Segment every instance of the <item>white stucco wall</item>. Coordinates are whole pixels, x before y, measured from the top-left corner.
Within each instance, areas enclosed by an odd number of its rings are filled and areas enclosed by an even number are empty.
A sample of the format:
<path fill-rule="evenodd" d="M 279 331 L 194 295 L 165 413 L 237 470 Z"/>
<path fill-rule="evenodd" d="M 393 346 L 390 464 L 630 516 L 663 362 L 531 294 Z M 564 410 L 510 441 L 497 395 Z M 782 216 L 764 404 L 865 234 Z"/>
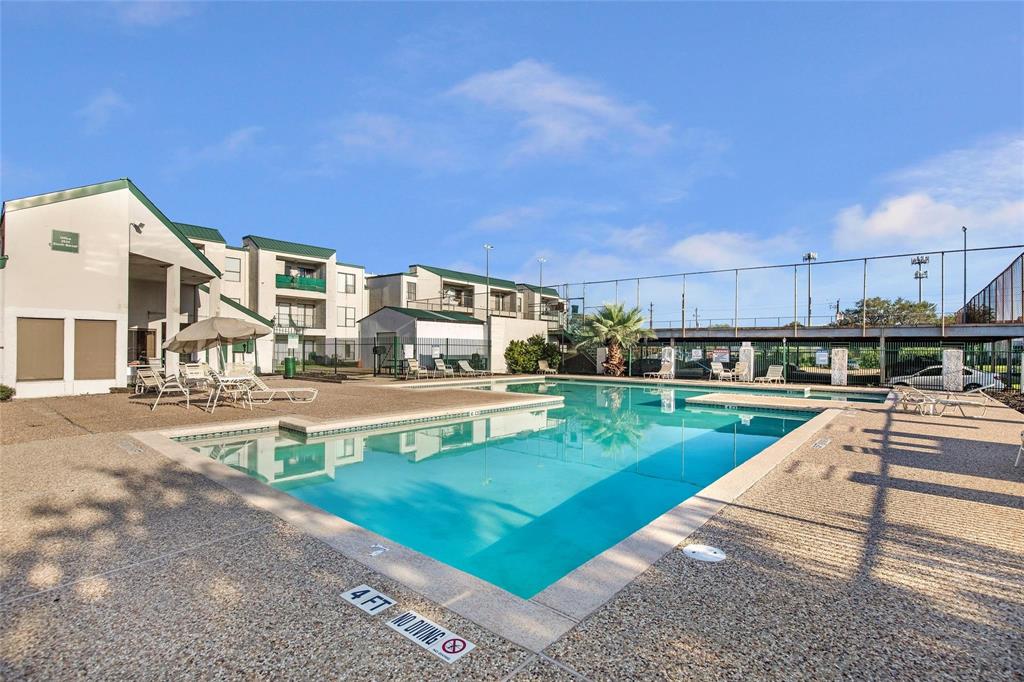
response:
<path fill-rule="evenodd" d="M 492 370 L 496 372 L 506 372 L 507 368 L 504 357 L 504 353 L 510 341 L 515 340 L 525 340 L 535 335 L 540 335 L 547 339 L 547 323 L 542 321 L 495 317 L 491 317 L 491 329 L 490 344 L 492 363 Z"/>

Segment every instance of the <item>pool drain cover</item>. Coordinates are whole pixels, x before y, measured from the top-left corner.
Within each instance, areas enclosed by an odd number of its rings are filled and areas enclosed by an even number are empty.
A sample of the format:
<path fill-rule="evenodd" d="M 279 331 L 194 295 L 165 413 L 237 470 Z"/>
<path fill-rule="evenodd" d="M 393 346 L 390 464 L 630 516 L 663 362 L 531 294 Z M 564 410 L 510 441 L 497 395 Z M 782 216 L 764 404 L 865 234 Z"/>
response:
<path fill-rule="evenodd" d="M 726 557 L 725 553 L 720 549 L 706 545 L 698 544 L 690 544 L 683 548 L 683 553 L 689 558 L 701 561 L 715 563 L 724 560 Z"/>

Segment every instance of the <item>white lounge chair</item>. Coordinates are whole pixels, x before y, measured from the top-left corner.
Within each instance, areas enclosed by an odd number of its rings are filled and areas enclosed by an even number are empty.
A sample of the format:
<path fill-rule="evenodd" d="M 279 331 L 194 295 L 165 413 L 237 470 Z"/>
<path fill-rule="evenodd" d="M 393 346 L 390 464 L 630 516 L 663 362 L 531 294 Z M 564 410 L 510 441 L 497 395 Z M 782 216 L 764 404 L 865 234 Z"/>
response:
<path fill-rule="evenodd" d="M 642 373 L 644 378 L 673 379 L 675 376 L 674 362 L 667 360 L 662 360 L 660 366 L 659 370 Z"/>
<path fill-rule="evenodd" d="M 404 379 L 425 377 L 430 378 L 434 376 L 434 371 L 421 367 L 418 360 L 410 358 L 406 360 L 406 371 L 404 377 Z"/>
<path fill-rule="evenodd" d="M 468 361 L 464 360 L 459 360 L 457 364 L 460 370 L 461 374 L 468 376 L 487 376 L 493 374 L 488 370 L 476 369 L 469 365 Z"/>
<path fill-rule="evenodd" d="M 738 361 L 729 373 L 732 381 L 742 381 L 747 372 L 748 367 L 748 363 L 744 361 Z"/>
<path fill-rule="evenodd" d="M 947 408 L 958 408 L 962 416 L 967 417 L 964 407 L 981 407 L 981 413 L 973 416 L 978 417 L 985 416 L 991 400 L 984 391 L 995 387 L 995 383 L 957 394 L 950 392 L 945 396 L 936 399 L 936 410 L 939 415 L 943 414 Z M 980 400 L 972 399 L 978 397 L 982 398 Z"/>
<path fill-rule="evenodd" d="M 896 404 L 906 411 L 916 411 L 923 415 L 930 415 L 935 413 L 935 407 L 938 401 L 935 397 L 926 394 L 913 386 L 908 385 L 904 385 L 893 388 L 896 395 Z"/>
<path fill-rule="evenodd" d="M 1021 462 L 1024 457 L 1024 429 L 1021 432 L 1021 445 L 1018 451 L 1016 459 L 1014 465 L 1015 468 L 1019 466 Z"/>
<path fill-rule="evenodd" d="M 754 380 L 755 383 L 785 383 L 784 373 L 784 369 L 783 365 L 770 365 L 765 375 L 761 377 L 756 377 Z"/>
<path fill-rule="evenodd" d="M 723 363 L 719 362 L 710 362 L 711 374 L 710 378 L 713 380 L 726 380 L 726 376 L 730 373 L 724 369 Z"/>
<path fill-rule="evenodd" d="M 435 369 L 434 370 L 436 374 L 440 374 L 443 378 L 449 376 L 454 377 L 455 373 L 454 369 L 447 366 L 442 358 L 438 357 L 433 359 Z"/>
<path fill-rule="evenodd" d="M 187 386 L 183 385 L 177 377 L 162 378 L 154 369 L 147 367 L 139 367 L 136 376 L 137 387 L 141 381 L 143 388 L 140 392 L 137 388 L 137 393 L 143 393 L 153 390 L 157 390 L 157 397 L 150 409 L 154 410 L 165 393 L 182 393 L 186 399 L 186 408 L 190 408 L 190 392 Z"/>
<path fill-rule="evenodd" d="M 211 373 L 212 389 L 206 403 L 206 411 L 214 412 L 218 401 L 222 396 L 230 398 L 236 402 L 241 399 L 244 407 L 252 408 L 251 392 L 253 375 L 228 376 L 217 373 Z"/>
<path fill-rule="evenodd" d="M 208 387 L 211 382 L 210 369 L 205 363 L 187 363 L 182 366 L 180 374 L 181 374 L 182 383 L 192 389 L 203 389 Z"/>
<path fill-rule="evenodd" d="M 538 372 L 542 374 L 557 374 L 557 370 L 550 367 L 548 361 L 543 359 L 538 361 Z"/>
<path fill-rule="evenodd" d="M 279 395 L 285 396 L 292 403 L 306 403 L 313 402 L 318 396 L 319 389 L 315 387 L 270 387 L 258 376 L 253 374 L 250 381 L 251 385 L 249 397 L 252 402 L 263 404 L 268 404 Z"/>

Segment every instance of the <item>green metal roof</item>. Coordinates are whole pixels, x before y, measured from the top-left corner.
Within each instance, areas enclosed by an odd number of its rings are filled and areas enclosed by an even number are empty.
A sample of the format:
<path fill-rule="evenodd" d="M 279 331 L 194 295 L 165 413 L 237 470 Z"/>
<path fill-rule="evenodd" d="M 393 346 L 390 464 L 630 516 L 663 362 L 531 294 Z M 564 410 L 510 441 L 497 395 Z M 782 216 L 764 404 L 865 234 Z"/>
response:
<path fill-rule="evenodd" d="M 430 311 L 418 309 L 392 306 L 385 306 L 383 309 L 393 310 L 402 313 L 419 320 L 439 322 L 476 324 L 484 324 L 484 322 L 468 314 L 452 311 Z"/>
<path fill-rule="evenodd" d="M 247 235 L 242 239 L 247 239 L 253 242 L 258 248 L 267 250 L 320 259 L 327 259 L 335 254 L 335 250 L 327 248 L 308 245 L 265 237 L 252 235 Z"/>
<path fill-rule="evenodd" d="M 542 287 L 525 283 L 521 286 L 523 286 L 529 289 L 534 292 L 539 293 L 544 296 L 559 297 L 558 293 L 555 289 L 548 287 Z"/>
<path fill-rule="evenodd" d="M 227 297 L 222 294 L 220 297 L 222 302 L 226 303 L 234 308 L 265 325 L 273 327 L 273 321 L 262 316 L 254 311 Z M 202 284 L 198 288 L 206 293 L 210 292 L 209 286 Z"/>
<path fill-rule="evenodd" d="M 221 243 L 226 243 L 226 241 L 218 229 L 190 224 L 176 222 L 175 224 L 188 238 Z"/>
<path fill-rule="evenodd" d="M 207 266 L 211 273 L 218 277 L 222 274 L 204 254 L 196 248 L 179 227 L 167 218 L 159 208 L 128 178 L 114 180 L 3 202 L 4 212 L 18 210 L 125 189 L 127 189 L 156 216 L 158 220 Z"/>
<path fill-rule="evenodd" d="M 337 261 L 337 265 L 345 267 L 349 267 L 354 268 L 365 270 L 365 266 L 362 265 Z"/>
<path fill-rule="evenodd" d="M 434 273 L 444 278 L 454 280 L 483 284 L 489 283 L 491 287 L 510 289 L 516 289 L 516 284 L 514 281 L 493 277 L 488 278 L 480 275 L 431 266 L 415 264 L 409 267 L 418 267 Z"/>

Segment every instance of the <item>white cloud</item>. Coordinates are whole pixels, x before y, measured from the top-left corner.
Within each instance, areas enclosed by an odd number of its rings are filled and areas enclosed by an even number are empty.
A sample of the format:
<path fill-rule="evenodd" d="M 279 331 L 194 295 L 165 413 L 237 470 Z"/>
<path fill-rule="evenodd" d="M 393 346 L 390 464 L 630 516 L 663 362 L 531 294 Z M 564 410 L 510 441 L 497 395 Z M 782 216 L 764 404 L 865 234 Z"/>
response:
<path fill-rule="evenodd" d="M 605 93 L 596 84 L 561 74 L 549 66 L 528 58 L 508 68 L 476 74 L 452 88 L 450 94 L 467 98 L 493 108 L 510 112 L 518 117 L 518 126 L 525 132 L 513 150 L 513 157 L 577 153 L 594 143 L 635 150 L 654 149 L 670 141 L 671 131 L 669 125 L 654 125 L 645 121 L 643 107 L 625 104 Z"/>
<path fill-rule="evenodd" d="M 181 169 L 187 169 L 208 163 L 218 163 L 233 160 L 249 154 L 256 150 L 258 146 L 256 138 L 264 131 L 263 127 L 254 125 L 240 128 L 228 133 L 225 137 L 218 141 L 199 148 L 186 148 L 179 150 L 176 156 L 177 160 L 177 166 Z"/>
<path fill-rule="evenodd" d="M 337 162 L 384 160 L 428 170 L 451 169 L 459 166 L 461 157 L 456 153 L 454 146 L 439 141 L 446 137 L 444 131 L 419 123 L 414 124 L 407 120 L 393 115 L 361 112 L 328 123 L 326 137 L 318 145 L 315 150 L 324 171 Z"/>
<path fill-rule="evenodd" d="M 475 229 L 485 231 L 502 231 L 520 227 L 525 223 L 531 223 L 549 216 L 549 211 L 544 207 L 536 205 L 524 205 L 496 212 L 480 218 L 471 225 Z"/>
<path fill-rule="evenodd" d="M 191 16 L 194 12 L 195 3 L 162 1 L 158 0 L 141 0 L 132 2 L 118 2 L 112 3 L 118 19 L 124 26 L 139 27 L 156 27 L 186 17 Z"/>
<path fill-rule="evenodd" d="M 546 226 L 557 220 L 561 230 L 583 217 L 588 218 L 595 215 L 611 213 L 621 210 L 622 206 L 614 201 L 587 201 L 559 198 L 548 198 L 531 203 L 503 209 L 486 215 L 474 221 L 470 226 L 474 229 L 484 231 L 497 231 L 515 228 L 519 230 L 532 226 Z"/>
<path fill-rule="evenodd" d="M 80 109 L 76 112 L 76 116 L 83 122 L 86 132 L 92 134 L 100 132 L 119 115 L 126 115 L 132 111 L 131 105 L 117 92 L 111 88 L 105 88 L 96 94 Z"/>
<path fill-rule="evenodd" d="M 873 209 L 858 204 L 844 208 L 836 214 L 833 238 L 837 247 L 847 251 L 860 251 L 875 246 L 891 249 L 938 248 L 956 248 L 963 224 L 969 227 L 973 245 L 993 245 L 1019 242 L 1024 234 L 1024 135 L 989 138 L 972 147 L 951 151 L 890 175 L 884 180 L 895 189 Z"/>

